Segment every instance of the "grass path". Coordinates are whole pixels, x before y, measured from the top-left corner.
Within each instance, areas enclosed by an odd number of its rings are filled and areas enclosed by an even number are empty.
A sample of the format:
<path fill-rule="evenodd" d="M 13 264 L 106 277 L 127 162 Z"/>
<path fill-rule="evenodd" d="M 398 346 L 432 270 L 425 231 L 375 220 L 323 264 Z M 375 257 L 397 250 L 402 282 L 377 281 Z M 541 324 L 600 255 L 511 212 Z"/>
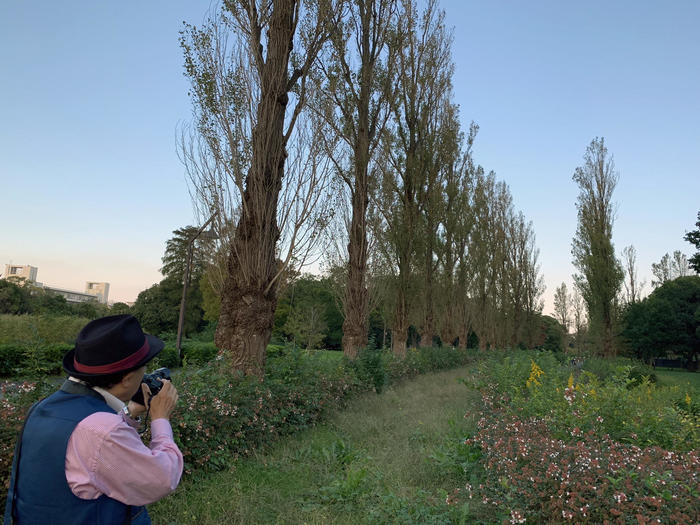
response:
<path fill-rule="evenodd" d="M 174 494 L 151 507 L 154 524 L 292 524 L 433 523 L 446 523 L 439 516 L 451 510 L 444 505 L 444 489 L 449 490 L 458 484 L 460 473 L 454 471 L 454 461 L 441 461 L 452 444 L 474 429 L 476 420 L 470 415 L 477 405 L 479 396 L 458 381 L 469 373 L 467 368 L 424 375 L 397 385 L 380 395 L 366 394 L 351 401 L 346 409 L 331 414 L 324 424 L 284 439 L 268 450 L 238 462 L 233 471 L 219 473 L 198 479 L 185 480 Z"/>

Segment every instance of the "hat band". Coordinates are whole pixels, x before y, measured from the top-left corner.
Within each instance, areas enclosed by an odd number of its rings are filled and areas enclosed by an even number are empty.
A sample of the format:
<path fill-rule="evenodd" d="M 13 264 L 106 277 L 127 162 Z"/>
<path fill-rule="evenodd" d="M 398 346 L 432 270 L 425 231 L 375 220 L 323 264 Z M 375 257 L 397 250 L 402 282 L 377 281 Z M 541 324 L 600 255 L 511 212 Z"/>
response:
<path fill-rule="evenodd" d="M 74 367 L 76 371 L 91 374 L 107 374 L 114 373 L 132 368 L 148 355 L 149 349 L 149 343 L 147 337 L 143 346 L 134 353 L 119 361 L 110 364 L 90 366 L 79 363 L 74 356 Z"/>

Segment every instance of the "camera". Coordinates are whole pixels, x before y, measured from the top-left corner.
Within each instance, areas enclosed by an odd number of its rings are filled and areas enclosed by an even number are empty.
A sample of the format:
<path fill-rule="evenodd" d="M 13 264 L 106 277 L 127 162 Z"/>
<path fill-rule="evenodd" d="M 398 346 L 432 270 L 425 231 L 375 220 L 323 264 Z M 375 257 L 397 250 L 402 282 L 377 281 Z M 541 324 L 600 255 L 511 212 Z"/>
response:
<path fill-rule="evenodd" d="M 163 384 L 159 379 L 171 380 L 170 371 L 168 368 L 163 367 L 156 370 L 149 374 L 145 374 L 142 380 L 149 388 L 153 397 L 162 389 Z M 142 389 L 140 387 L 136 394 L 132 397 L 132 401 L 145 406 Z"/>

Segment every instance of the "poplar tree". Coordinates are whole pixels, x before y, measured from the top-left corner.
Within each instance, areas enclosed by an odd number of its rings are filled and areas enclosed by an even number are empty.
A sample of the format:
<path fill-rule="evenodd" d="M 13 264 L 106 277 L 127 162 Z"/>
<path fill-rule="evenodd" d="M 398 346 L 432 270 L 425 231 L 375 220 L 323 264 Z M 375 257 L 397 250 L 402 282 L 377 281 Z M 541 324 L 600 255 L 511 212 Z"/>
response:
<path fill-rule="evenodd" d="M 562 325 L 568 333 L 571 322 L 570 314 L 571 306 L 571 297 L 568 292 L 566 283 L 562 283 L 559 287 L 556 288 L 554 298 L 554 313 L 556 318 Z"/>
<path fill-rule="evenodd" d="M 444 13 L 438 10 L 436 0 L 431 0 L 419 18 L 414 0 L 402 0 L 402 9 L 397 32 L 401 37 L 400 46 L 401 52 L 397 54 L 397 96 L 391 102 L 392 117 L 385 138 L 383 151 L 386 160 L 382 168 L 382 179 L 379 200 L 379 206 L 384 219 L 385 242 L 391 244 L 390 263 L 395 276 L 392 323 L 392 348 L 395 354 L 402 356 L 406 353 L 407 337 L 413 310 L 411 289 L 416 287 L 415 269 L 421 204 L 419 198 L 427 176 L 428 156 L 433 154 L 426 147 L 429 133 L 434 132 L 446 93 L 451 85 L 452 67 L 450 51 L 451 40 L 444 27 Z"/>
<path fill-rule="evenodd" d="M 344 289 L 340 294 L 344 315 L 342 347 L 346 356 L 355 358 L 358 350 L 367 344 L 369 295 L 367 286 L 368 260 L 367 220 L 370 184 L 376 177 L 376 168 L 373 162 L 389 113 L 389 101 L 394 95 L 394 59 L 397 51 L 395 33 L 397 0 L 347 0 L 345 15 L 334 31 L 326 51 L 318 58 L 320 72 L 317 109 L 323 117 L 331 138 L 326 140 L 327 152 L 334 164 L 336 172 L 349 192 L 351 214 L 347 234 L 347 270 Z"/>
<path fill-rule="evenodd" d="M 573 177 L 579 188 L 579 193 L 576 205 L 578 212 L 578 227 L 572 243 L 573 263 L 579 273 L 574 275 L 575 284 L 580 291 L 588 312 L 589 324 L 589 332 L 603 356 L 614 356 L 616 352 L 614 341 L 614 327 L 616 319 L 616 301 L 624 276 L 620 262 L 616 259 L 612 238 L 612 231 L 614 220 L 614 206 L 612 195 L 620 175 L 615 171 L 613 159 L 609 156 L 603 138 L 595 138 L 588 147 L 584 156 L 584 164 L 575 170 Z"/>
<path fill-rule="evenodd" d="M 624 299 L 626 304 L 630 304 L 640 301 L 642 290 L 646 282 L 644 281 L 639 281 L 638 271 L 636 263 L 637 257 L 636 250 L 632 244 L 623 249 L 622 255 L 623 269 L 625 273 L 624 285 L 625 293 Z"/>

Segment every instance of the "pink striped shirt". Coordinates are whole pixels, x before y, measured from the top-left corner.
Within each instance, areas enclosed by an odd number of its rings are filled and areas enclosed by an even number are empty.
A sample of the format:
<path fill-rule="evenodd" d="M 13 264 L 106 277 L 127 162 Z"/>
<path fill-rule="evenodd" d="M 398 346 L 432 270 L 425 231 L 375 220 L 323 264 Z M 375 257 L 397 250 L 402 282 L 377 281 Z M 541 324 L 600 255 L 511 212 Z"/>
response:
<path fill-rule="evenodd" d="M 67 481 L 74 495 L 83 499 L 95 499 L 104 494 L 125 504 L 137 506 L 153 503 L 176 489 L 183 470 L 183 456 L 173 440 L 172 427 L 167 419 L 156 419 L 151 422 L 152 439 L 149 448 L 144 444 L 136 430 L 122 414 L 97 412 L 84 419 L 76 426 L 68 442 L 65 466 Z"/>

